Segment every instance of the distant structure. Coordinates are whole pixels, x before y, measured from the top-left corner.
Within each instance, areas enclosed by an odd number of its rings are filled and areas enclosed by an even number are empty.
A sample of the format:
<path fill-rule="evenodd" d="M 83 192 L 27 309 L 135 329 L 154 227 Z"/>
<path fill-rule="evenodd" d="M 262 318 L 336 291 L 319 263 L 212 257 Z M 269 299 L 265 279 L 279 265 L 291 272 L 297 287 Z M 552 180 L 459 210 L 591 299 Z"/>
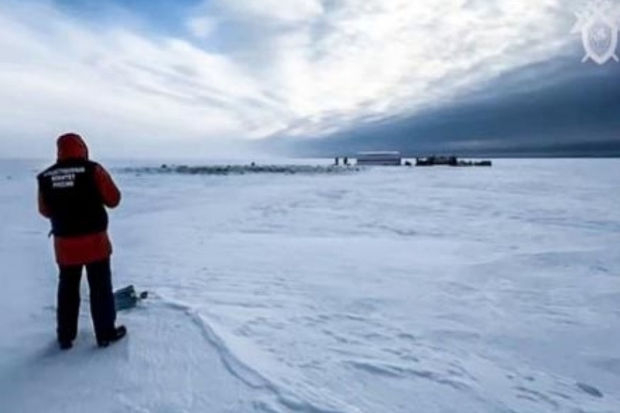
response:
<path fill-rule="evenodd" d="M 432 166 L 439 165 L 458 166 L 458 158 L 454 156 L 430 156 L 423 158 L 416 158 L 416 166 Z"/>
<path fill-rule="evenodd" d="M 342 165 L 344 166 L 348 166 L 350 165 L 348 157 L 343 157 L 342 160 Z M 335 157 L 334 162 L 334 166 L 339 166 L 340 164 L 340 159 L 339 157 Z"/>
<path fill-rule="evenodd" d="M 490 160 L 476 161 L 470 161 L 460 160 L 455 156 L 430 156 L 423 158 L 416 158 L 416 166 L 420 167 L 429 166 L 444 165 L 457 167 L 476 166 L 483 166 L 488 167 L 492 166 L 492 162 Z"/>
<path fill-rule="evenodd" d="M 359 152 L 357 155 L 357 165 L 364 166 L 402 166 L 402 158 L 400 153 L 396 151 L 374 151 L 372 152 Z"/>

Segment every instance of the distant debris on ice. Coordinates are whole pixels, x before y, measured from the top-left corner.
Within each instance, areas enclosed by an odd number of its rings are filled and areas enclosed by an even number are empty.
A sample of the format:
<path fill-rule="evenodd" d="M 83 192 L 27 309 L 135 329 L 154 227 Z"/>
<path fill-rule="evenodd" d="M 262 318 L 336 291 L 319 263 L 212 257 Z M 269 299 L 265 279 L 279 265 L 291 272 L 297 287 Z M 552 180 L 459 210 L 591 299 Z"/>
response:
<path fill-rule="evenodd" d="M 431 157 L 416 158 L 416 166 L 430 166 L 443 165 L 459 167 L 472 166 L 481 166 L 488 167 L 492 166 L 492 162 L 490 160 L 474 161 L 459 160 L 457 156 L 429 156 Z"/>
<path fill-rule="evenodd" d="M 397 151 L 372 151 L 368 152 L 359 152 L 356 156 L 356 165 L 361 167 L 366 166 L 413 166 L 412 161 L 406 159 Z M 415 166 L 428 166 L 443 165 L 460 167 L 473 166 L 481 166 L 488 167 L 492 166 L 492 162 L 489 160 L 474 161 L 468 160 L 460 160 L 455 156 L 430 156 L 426 157 L 416 157 Z M 342 160 L 342 165 L 349 166 L 349 159 L 345 156 Z M 334 163 L 336 167 L 341 164 L 340 157 L 336 157 Z"/>
<path fill-rule="evenodd" d="M 145 174 L 173 174 L 196 175 L 233 175 L 256 174 L 284 174 L 288 175 L 299 174 L 339 174 L 359 171 L 359 168 L 351 167 L 344 167 L 332 165 L 327 166 L 315 165 L 258 165 L 253 162 L 248 165 L 224 165 L 192 166 L 182 165 L 178 166 L 163 164 L 159 167 L 139 167 L 123 168 L 119 171 L 126 173 Z"/>

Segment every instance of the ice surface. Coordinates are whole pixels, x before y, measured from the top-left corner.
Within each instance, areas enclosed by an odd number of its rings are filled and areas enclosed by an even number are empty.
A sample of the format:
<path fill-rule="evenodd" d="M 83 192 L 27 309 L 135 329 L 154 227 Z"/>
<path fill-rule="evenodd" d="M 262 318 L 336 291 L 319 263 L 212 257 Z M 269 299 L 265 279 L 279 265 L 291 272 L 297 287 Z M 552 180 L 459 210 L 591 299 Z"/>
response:
<path fill-rule="evenodd" d="M 154 294 L 141 307 L 118 316 L 129 328 L 128 339 L 103 351 L 96 349 L 87 309 L 83 304 L 79 338 L 71 352 L 59 353 L 54 344 L 55 273 L 46 222 L 36 215 L 34 172 L 43 164 L 0 161 L 0 212 L 4 220 L 0 238 L 0 259 L 3 264 L 0 293 L 0 411 L 6 412 L 443 412 L 620 412 L 620 221 L 619 160 L 497 160 L 491 169 L 428 168 L 373 168 L 350 174 L 252 174 L 228 176 L 136 173 L 123 168 L 145 166 L 121 164 L 112 171 L 123 190 L 122 208 L 111 213 L 111 232 L 115 247 L 113 262 L 116 287 L 133 284 Z"/>

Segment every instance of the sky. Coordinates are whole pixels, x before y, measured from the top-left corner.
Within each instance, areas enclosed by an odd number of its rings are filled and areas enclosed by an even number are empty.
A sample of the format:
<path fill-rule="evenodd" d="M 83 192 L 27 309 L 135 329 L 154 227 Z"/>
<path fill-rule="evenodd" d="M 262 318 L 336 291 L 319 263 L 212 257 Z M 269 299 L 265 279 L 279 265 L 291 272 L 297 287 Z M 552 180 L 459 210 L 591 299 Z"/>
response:
<path fill-rule="evenodd" d="M 42 157 L 54 152 L 55 137 L 70 130 L 84 135 L 95 154 L 107 157 L 216 157 L 242 153 L 250 147 L 296 154 L 329 155 L 363 149 L 400 149 L 405 151 L 509 148 L 522 144 L 535 150 L 565 145 L 615 145 L 619 140 L 620 87 L 620 64 L 613 61 L 601 66 L 591 62 L 581 63 L 584 53 L 580 36 L 570 32 L 586 2 L 576 0 L 278 0 L 0 0 L 0 133 L 0 157 Z M 620 6 L 612 2 L 609 15 L 620 24 Z"/>

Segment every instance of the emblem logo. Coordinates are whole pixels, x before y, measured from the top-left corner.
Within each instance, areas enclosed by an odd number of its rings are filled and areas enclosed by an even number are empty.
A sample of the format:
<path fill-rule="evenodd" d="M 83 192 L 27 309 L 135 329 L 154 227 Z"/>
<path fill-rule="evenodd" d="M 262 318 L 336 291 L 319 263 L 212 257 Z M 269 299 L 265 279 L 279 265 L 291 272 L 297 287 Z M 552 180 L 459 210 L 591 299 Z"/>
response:
<path fill-rule="evenodd" d="M 575 13 L 578 20 L 571 32 L 574 34 L 581 34 L 583 44 L 586 54 L 582 61 L 584 63 L 591 60 L 600 65 L 604 64 L 611 60 L 619 61 L 616 51 L 618 44 L 618 33 L 619 29 L 617 21 L 617 13 L 608 1 L 599 1 L 590 3 L 588 7 L 582 12 Z"/>

